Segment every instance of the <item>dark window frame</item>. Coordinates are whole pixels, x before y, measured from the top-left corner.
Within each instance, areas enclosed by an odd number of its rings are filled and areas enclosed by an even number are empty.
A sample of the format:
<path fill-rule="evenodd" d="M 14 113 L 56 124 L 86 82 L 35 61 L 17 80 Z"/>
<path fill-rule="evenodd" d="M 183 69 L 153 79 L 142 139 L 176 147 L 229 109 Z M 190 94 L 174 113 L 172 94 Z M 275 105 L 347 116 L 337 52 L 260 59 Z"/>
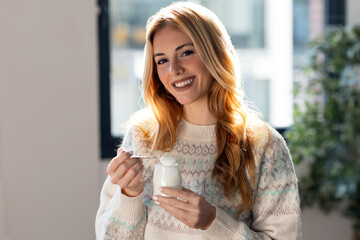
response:
<path fill-rule="evenodd" d="M 106 159 L 114 157 L 117 146 L 120 143 L 121 139 L 113 137 L 111 133 L 111 119 L 110 96 L 110 41 L 109 28 L 110 30 L 109 21 L 109 0 L 98 0 L 99 11 L 98 18 L 98 46 L 99 66 L 100 100 L 100 117 L 101 159 Z"/>
<path fill-rule="evenodd" d="M 344 26 L 346 23 L 346 0 L 325 0 L 325 25 L 333 25 Z"/>

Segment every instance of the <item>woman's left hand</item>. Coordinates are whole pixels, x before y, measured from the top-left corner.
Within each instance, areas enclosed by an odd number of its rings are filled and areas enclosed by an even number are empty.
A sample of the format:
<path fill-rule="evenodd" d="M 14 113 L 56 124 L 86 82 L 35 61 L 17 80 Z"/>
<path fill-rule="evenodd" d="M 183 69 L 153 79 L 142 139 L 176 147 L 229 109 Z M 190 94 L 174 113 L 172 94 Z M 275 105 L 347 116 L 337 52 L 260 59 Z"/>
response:
<path fill-rule="evenodd" d="M 152 196 L 155 203 L 162 207 L 170 214 L 191 228 L 202 229 L 204 230 L 208 228 L 214 220 L 216 215 L 216 208 L 210 204 L 203 198 L 197 194 L 188 189 L 183 187 L 182 190 L 173 189 L 173 188 L 162 187 L 161 192 L 172 197 Z"/>

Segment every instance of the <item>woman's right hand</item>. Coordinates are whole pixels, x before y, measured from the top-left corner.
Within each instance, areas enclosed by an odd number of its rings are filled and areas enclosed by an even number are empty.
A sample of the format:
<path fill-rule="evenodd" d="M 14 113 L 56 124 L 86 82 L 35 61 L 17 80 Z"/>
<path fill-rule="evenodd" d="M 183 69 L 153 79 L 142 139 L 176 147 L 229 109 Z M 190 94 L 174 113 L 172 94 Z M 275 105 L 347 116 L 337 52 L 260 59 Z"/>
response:
<path fill-rule="evenodd" d="M 109 164 L 107 168 L 107 172 L 111 178 L 111 183 L 119 185 L 123 194 L 130 197 L 134 197 L 140 195 L 144 188 L 145 182 L 142 176 L 143 171 L 144 167 L 141 159 L 137 158 L 130 158 L 133 152 L 129 152 L 122 148 L 117 149 L 117 156 L 112 159 Z"/>

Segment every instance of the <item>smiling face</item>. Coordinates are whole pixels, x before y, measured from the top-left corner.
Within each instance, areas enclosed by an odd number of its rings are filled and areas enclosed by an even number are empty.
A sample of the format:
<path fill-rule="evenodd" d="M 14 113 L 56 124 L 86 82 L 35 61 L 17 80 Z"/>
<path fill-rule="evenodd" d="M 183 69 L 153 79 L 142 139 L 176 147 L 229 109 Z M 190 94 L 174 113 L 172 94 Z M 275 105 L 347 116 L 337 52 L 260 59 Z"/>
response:
<path fill-rule="evenodd" d="M 162 83 L 165 87 L 184 107 L 193 106 L 207 107 L 208 92 L 212 83 L 213 79 L 200 57 L 192 41 L 189 36 L 173 27 L 169 26 L 165 26 L 156 32 L 153 39 L 154 58 L 159 78 Z"/>

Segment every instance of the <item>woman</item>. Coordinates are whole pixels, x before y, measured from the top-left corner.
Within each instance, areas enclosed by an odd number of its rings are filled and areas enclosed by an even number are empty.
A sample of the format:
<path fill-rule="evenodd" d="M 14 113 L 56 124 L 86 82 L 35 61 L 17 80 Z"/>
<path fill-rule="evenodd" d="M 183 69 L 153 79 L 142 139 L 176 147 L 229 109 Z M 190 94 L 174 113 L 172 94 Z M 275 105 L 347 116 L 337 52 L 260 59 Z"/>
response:
<path fill-rule="evenodd" d="M 286 239 L 301 239 L 300 226 L 300 213 L 297 181 L 290 155 L 283 139 L 274 129 L 260 120 L 247 108 L 238 84 L 239 77 L 235 50 L 225 29 L 218 19 L 211 11 L 197 4 L 179 2 L 162 9 L 148 20 L 145 50 L 145 66 L 143 78 L 144 96 L 148 110 L 143 110 L 130 121 L 130 125 L 121 147 L 108 166 L 108 176 L 102 189 L 100 204 L 96 220 L 96 229 L 97 239 Z M 179 190 L 163 187 L 160 191 L 172 197 L 153 196 L 152 178 L 156 161 L 147 159 L 131 158 L 132 154 L 160 157 L 170 155 L 177 159 L 183 182 L 183 189 Z"/>

